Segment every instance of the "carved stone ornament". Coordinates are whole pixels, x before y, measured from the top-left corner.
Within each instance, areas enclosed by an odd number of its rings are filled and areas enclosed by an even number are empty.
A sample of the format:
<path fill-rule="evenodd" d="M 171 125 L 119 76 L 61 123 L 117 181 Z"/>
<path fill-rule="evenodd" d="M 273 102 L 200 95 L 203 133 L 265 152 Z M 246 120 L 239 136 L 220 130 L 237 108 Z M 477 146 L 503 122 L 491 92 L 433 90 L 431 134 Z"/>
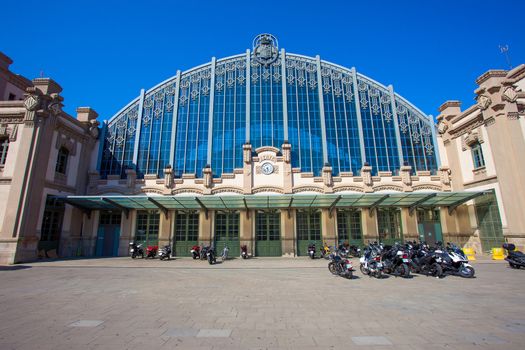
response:
<path fill-rule="evenodd" d="M 89 130 L 88 128 L 89 133 L 93 138 L 98 139 L 100 133 L 98 127 L 100 123 L 96 120 L 91 120 L 90 123 Z"/>
<path fill-rule="evenodd" d="M 443 134 L 447 131 L 448 127 L 448 126 L 444 121 L 440 121 L 438 124 L 438 130 L 439 134 Z"/>
<path fill-rule="evenodd" d="M 278 57 L 277 39 L 273 35 L 269 34 L 260 34 L 254 39 L 253 46 L 254 56 L 256 61 L 262 65 L 267 66 L 276 61 Z"/>
<path fill-rule="evenodd" d="M 164 186 L 167 188 L 172 188 L 174 184 L 173 170 L 172 170 L 171 166 L 167 166 L 164 170 Z"/>
<path fill-rule="evenodd" d="M 332 171 L 332 167 L 328 166 L 324 166 L 322 170 L 323 177 L 323 181 L 324 185 L 329 187 L 333 185 Z"/>
<path fill-rule="evenodd" d="M 512 103 L 516 102 L 518 95 L 518 94 L 513 87 L 509 86 L 504 91 L 502 95 L 502 98 L 507 101 Z"/>
<path fill-rule="evenodd" d="M 490 98 L 487 96 L 483 95 L 479 95 L 476 100 L 477 100 L 477 105 L 481 110 L 485 110 L 490 106 L 492 102 Z"/>
<path fill-rule="evenodd" d="M 137 176 L 136 171 L 133 169 L 129 168 L 125 170 L 126 176 L 126 186 L 129 188 L 134 189 L 136 184 Z"/>
<path fill-rule="evenodd" d="M 403 186 L 404 191 L 410 191 L 412 186 L 412 182 L 411 173 L 412 167 L 410 166 L 401 166 L 400 171 L 400 175 L 402 180 Z"/>
<path fill-rule="evenodd" d="M 244 163 L 248 164 L 251 163 L 252 159 L 252 146 L 249 144 L 244 144 L 243 147 L 243 159 Z"/>
<path fill-rule="evenodd" d="M 371 174 L 372 167 L 370 166 L 363 166 L 361 170 L 361 175 L 365 186 L 370 187 L 373 185 L 373 182 Z"/>
<path fill-rule="evenodd" d="M 203 169 L 204 181 L 204 186 L 207 188 L 211 188 L 212 186 L 213 181 L 212 176 L 212 169 L 209 167 L 207 167 Z"/>
<path fill-rule="evenodd" d="M 39 96 L 35 95 L 28 95 L 25 99 L 24 101 L 24 105 L 28 111 L 34 111 L 39 108 L 40 100 Z"/>
<path fill-rule="evenodd" d="M 284 143 L 282 146 L 283 159 L 285 163 L 290 163 L 291 159 L 291 145 L 288 143 Z"/>

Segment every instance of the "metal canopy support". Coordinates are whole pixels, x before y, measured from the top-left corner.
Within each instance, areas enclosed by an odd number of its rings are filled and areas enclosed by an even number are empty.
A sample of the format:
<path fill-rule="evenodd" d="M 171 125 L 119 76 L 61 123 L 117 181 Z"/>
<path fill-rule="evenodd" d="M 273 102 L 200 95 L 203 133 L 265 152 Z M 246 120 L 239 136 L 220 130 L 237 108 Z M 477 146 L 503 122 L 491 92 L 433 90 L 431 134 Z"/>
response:
<path fill-rule="evenodd" d="M 332 218 L 333 214 L 333 209 L 334 209 L 336 204 L 343 198 L 341 197 L 343 196 L 339 195 L 330 206 L 329 209 L 329 217 Z"/>
<path fill-rule="evenodd" d="M 246 198 L 243 198 L 243 201 L 246 212 L 246 216 L 248 220 L 250 218 L 248 204 L 247 206 Z"/>
<path fill-rule="evenodd" d="M 209 215 L 208 213 L 208 209 L 196 196 L 195 199 L 202 209 L 204 209 L 205 213 L 205 216 L 207 220 Z"/>
<path fill-rule="evenodd" d="M 161 210 L 164 214 L 166 219 L 168 219 L 168 209 L 157 201 L 150 197 L 148 197 L 148 200 Z"/>
<path fill-rule="evenodd" d="M 63 198 L 61 200 L 70 205 L 82 211 L 88 218 L 89 219 L 91 219 L 91 215 L 92 209 L 90 208 L 88 208 L 73 202 Z"/>
<path fill-rule="evenodd" d="M 293 202 L 293 198 L 294 197 L 290 198 L 290 201 L 288 205 L 287 210 L 288 219 L 292 218 L 291 217 L 291 206 Z"/>
<path fill-rule="evenodd" d="M 122 204 L 117 203 L 114 201 L 104 197 L 102 197 L 102 200 L 120 209 L 125 213 L 126 219 L 129 219 L 129 208 L 126 207 L 121 205 Z"/>
<path fill-rule="evenodd" d="M 133 153 L 133 163 L 136 168 L 137 171 L 138 169 L 138 157 L 139 145 L 141 130 L 143 112 L 143 108 L 145 96 L 145 90 L 141 89 L 140 93 L 138 109 L 138 114 L 135 129 L 136 129 L 135 134 L 134 146 Z"/>
<path fill-rule="evenodd" d="M 423 203 L 427 200 L 436 196 L 438 194 L 436 193 L 430 193 L 430 194 L 418 200 L 409 207 L 409 215 L 412 216 L 414 211 L 419 205 Z"/>
<path fill-rule="evenodd" d="M 323 164 L 329 163 L 328 162 L 327 142 L 326 135 L 326 124 L 325 119 L 324 100 L 322 86 L 323 86 L 322 82 L 321 63 L 320 57 L 318 54 L 316 57 L 317 75 L 318 85 L 317 83 L 318 91 L 319 107 L 320 113 L 321 131 L 321 135 L 323 158 Z"/>
<path fill-rule="evenodd" d="M 380 203 L 387 199 L 391 195 L 386 194 L 385 195 L 373 203 L 369 208 L 369 216 L 371 217 L 374 210 L 378 207 Z"/>
<path fill-rule="evenodd" d="M 448 206 L 448 211 L 449 215 L 452 215 L 452 212 L 460 205 L 464 203 L 481 195 L 483 195 L 487 193 L 488 192 L 477 192 L 479 193 L 475 193 L 467 197 L 457 201 L 453 203 Z"/>

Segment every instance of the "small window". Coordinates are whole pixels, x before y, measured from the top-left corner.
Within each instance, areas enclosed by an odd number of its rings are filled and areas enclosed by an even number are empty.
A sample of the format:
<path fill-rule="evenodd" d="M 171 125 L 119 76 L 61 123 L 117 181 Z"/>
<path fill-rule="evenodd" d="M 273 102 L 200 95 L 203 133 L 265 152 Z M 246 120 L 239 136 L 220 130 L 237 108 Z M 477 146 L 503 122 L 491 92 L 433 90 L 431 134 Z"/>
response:
<path fill-rule="evenodd" d="M 59 148 L 58 156 L 55 171 L 58 173 L 62 174 L 66 174 L 68 158 L 69 156 L 69 151 L 64 147 Z"/>
<path fill-rule="evenodd" d="M 0 140 L 0 166 L 4 166 L 5 164 L 8 152 L 9 144 L 9 139 L 7 138 L 3 138 L 1 139 Z"/>
<path fill-rule="evenodd" d="M 485 163 L 483 154 L 481 146 L 477 141 L 475 144 L 471 146 L 472 157 L 473 159 L 474 169 L 476 169 L 481 168 L 485 166 Z"/>
<path fill-rule="evenodd" d="M 8 98 L 9 101 L 11 101 L 15 100 L 16 96 L 15 94 L 11 93 L 9 93 Z"/>

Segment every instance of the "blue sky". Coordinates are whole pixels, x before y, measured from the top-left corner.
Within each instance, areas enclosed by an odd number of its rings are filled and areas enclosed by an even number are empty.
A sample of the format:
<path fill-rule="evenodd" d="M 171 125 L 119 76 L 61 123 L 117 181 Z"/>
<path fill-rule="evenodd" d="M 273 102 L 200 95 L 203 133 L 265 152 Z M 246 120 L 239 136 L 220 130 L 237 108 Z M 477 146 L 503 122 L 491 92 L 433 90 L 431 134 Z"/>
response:
<path fill-rule="evenodd" d="M 460 99 L 465 107 L 472 105 L 476 78 L 489 69 L 505 69 L 509 67 L 498 47 L 507 44 L 513 67 L 525 62 L 525 41 L 516 21 L 525 11 L 525 1 L 508 0 L 496 8 L 493 1 L 342 1 L 157 1 L 54 1 L 46 2 L 29 0 L 3 2 L 0 50 L 13 59 L 12 70 L 29 78 L 39 77 L 41 72 L 57 81 L 64 88 L 65 110 L 74 115 L 77 106 L 90 106 L 99 112 L 102 119 L 108 119 L 138 94 L 141 88 L 147 89 L 174 75 L 177 69 L 185 70 L 209 61 L 212 56 L 219 58 L 245 52 L 257 34 L 267 32 L 274 34 L 279 40 L 279 46 L 289 52 L 313 56 L 319 54 L 321 58 L 348 67 L 355 67 L 361 73 L 386 85 L 393 84 L 395 90 L 426 113 L 436 115 L 438 106 L 448 99 Z"/>

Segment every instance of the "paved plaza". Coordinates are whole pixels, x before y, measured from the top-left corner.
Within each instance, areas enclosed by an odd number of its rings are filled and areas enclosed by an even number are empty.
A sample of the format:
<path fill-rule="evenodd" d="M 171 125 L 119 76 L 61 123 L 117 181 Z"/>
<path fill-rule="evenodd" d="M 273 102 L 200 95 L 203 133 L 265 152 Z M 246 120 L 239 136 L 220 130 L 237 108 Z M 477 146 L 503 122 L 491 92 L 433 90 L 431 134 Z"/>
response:
<path fill-rule="evenodd" d="M 94 349 L 383 349 L 525 349 L 525 271 L 509 269 L 506 263 L 483 260 L 474 262 L 477 278 L 469 280 L 451 276 L 441 279 L 417 275 L 408 280 L 392 277 L 381 280 L 365 277 L 358 271 L 354 280 L 347 280 L 329 274 L 326 260 L 266 258 L 245 260 L 235 259 L 214 266 L 187 258 L 165 261 L 112 258 L 103 259 L 56 261 L 10 266 L 0 266 L 0 349 Z"/>

